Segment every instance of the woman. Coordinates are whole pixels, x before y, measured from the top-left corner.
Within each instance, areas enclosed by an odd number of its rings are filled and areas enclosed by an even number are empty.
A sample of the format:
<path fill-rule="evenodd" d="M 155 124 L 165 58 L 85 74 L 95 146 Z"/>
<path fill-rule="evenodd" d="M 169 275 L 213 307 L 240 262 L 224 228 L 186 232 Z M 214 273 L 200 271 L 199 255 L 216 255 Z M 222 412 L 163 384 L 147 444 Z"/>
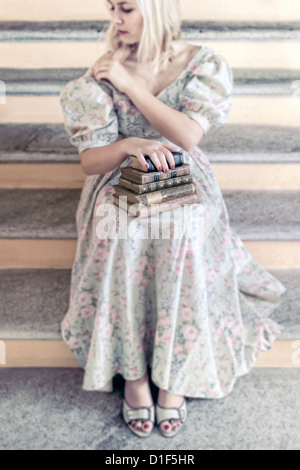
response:
<path fill-rule="evenodd" d="M 123 417 L 130 430 L 142 437 L 150 436 L 154 422 L 154 407 L 147 368 L 151 367 L 151 379 L 159 390 L 156 408 L 156 417 L 160 432 L 168 438 L 177 434 L 186 418 L 186 397 L 222 398 L 231 392 L 237 378 L 249 372 L 261 351 L 269 349 L 283 328 L 268 317 L 280 303 L 280 297 L 286 290 L 282 284 L 254 260 L 235 231 L 230 227 L 227 209 L 207 156 L 199 149 L 198 144 L 210 128 L 223 125 L 230 115 L 233 80 L 232 71 L 225 58 L 206 46 L 198 47 L 181 41 L 179 0 L 130 0 L 123 2 L 108 0 L 111 22 L 108 32 L 108 51 L 83 76 L 68 83 L 61 93 L 60 98 L 71 143 L 78 147 L 83 170 L 87 174 L 76 216 L 78 235 L 77 251 L 73 268 L 69 309 L 62 323 L 63 338 L 85 370 L 83 389 L 111 392 L 113 375 L 120 374 L 125 378 Z M 120 168 L 130 165 L 130 155 L 135 155 L 144 166 L 148 155 L 158 170 L 167 171 L 175 165 L 172 151 L 181 151 L 197 185 L 203 220 L 203 239 L 195 237 L 189 244 L 184 235 L 177 240 L 145 239 L 110 239 L 97 236 L 97 225 L 104 217 L 97 212 L 102 204 L 113 204 L 114 185 L 119 183 Z"/>

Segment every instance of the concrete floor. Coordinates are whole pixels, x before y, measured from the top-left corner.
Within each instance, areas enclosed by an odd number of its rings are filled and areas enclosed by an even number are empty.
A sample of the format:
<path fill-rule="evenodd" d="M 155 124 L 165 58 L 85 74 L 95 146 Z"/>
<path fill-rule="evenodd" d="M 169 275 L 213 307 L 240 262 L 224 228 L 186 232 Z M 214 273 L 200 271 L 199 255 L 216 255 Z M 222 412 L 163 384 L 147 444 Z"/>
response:
<path fill-rule="evenodd" d="M 300 369 L 264 369 L 254 368 L 249 374 L 239 378 L 233 391 L 226 398 L 214 400 L 196 399 L 188 400 L 188 420 L 175 438 L 167 439 L 161 436 L 157 427 L 149 438 L 143 439 L 134 436 L 126 427 L 120 413 L 122 404 L 124 381 L 121 376 L 114 377 L 114 393 L 88 392 L 82 390 L 83 371 L 79 369 L 14 369 L 0 368 L 0 414 L 1 418 L 0 431 L 0 450 L 211 450 L 300 450 Z M 154 401 L 157 395 L 156 387 L 152 386 Z"/>

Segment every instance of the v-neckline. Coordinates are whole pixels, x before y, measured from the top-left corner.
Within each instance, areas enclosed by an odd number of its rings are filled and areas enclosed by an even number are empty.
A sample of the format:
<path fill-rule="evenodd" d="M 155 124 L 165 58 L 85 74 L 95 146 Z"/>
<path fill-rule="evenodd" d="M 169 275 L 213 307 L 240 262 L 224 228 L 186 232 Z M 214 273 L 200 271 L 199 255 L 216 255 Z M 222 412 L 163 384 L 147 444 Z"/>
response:
<path fill-rule="evenodd" d="M 191 65 L 199 53 L 203 50 L 205 46 L 201 46 L 191 59 L 181 71 L 178 75 L 168 86 L 161 90 L 158 94 L 154 95 L 150 92 L 155 98 L 157 98 L 163 93 L 172 85 L 177 81 L 186 70 L 190 68 Z"/>

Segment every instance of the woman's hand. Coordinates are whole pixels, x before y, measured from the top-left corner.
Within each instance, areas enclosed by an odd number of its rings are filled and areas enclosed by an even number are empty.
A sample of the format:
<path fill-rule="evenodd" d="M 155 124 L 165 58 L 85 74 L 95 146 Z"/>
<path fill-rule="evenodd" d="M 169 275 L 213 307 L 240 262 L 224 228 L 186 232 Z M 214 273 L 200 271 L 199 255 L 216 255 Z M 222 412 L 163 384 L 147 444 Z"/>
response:
<path fill-rule="evenodd" d="M 154 164 L 156 168 L 160 171 L 175 167 L 175 163 L 174 158 L 171 152 L 175 152 L 179 150 L 175 146 L 154 140 L 151 140 L 140 138 L 131 137 L 124 140 L 126 145 L 125 150 L 128 155 L 133 155 L 137 157 L 139 161 L 143 165 L 147 168 L 147 163 L 144 156 L 148 156 Z"/>
<path fill-rule="evenodd" d="M 119 61 L 113 58 L 113 52 L 109 51 L 97 61 L 93 67 L 92 72 L 92 76 L 98 81 L 105 79 L 109 80 L 118 90 L 124 93 L 133 86 L 135 82 L 132 77 L 122 65 Z"/>

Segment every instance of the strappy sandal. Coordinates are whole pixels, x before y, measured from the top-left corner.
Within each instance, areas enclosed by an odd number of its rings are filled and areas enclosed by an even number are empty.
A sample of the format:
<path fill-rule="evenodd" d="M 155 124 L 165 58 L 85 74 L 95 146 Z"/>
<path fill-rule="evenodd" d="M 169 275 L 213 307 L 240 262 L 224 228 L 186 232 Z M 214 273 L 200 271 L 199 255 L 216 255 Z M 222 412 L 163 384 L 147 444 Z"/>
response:
<path fill-rule="evenodd" d="M 180 421 L 182 424 L 186 421 L 187 413 L 186 403 L 186 399 L 184 398 L 182 406 L 179 408 L 165 408 L 160 406 L 156 403 L 156 412 L 157 424 L 159 428 L 160 433 L 165 437 L 174 437 L 181 429 L 182 425 L 173 431 L 165 432 L 161 429 L 160 424 L 164 421 L 169 421 L 172 425 L 172 423 Z"/>
<path fill-rule="evenodd" d="M 145 438 L 149 436 L 152 432 L 154 428 L 155 420 L 155 411 L 154 404 L 150 407 L 146 407 L 134 408 L 130 407 L 125 398 L 123 401 L 123 417 L 125 422 L 130 430 L 136 435 L 140 437 Z M 149 421 L 153 424 L 152 429 L 148 432 L 142 431 L 134 428 L 130 423 L 132 421 L 142 421 L 142 423 Z"/>

